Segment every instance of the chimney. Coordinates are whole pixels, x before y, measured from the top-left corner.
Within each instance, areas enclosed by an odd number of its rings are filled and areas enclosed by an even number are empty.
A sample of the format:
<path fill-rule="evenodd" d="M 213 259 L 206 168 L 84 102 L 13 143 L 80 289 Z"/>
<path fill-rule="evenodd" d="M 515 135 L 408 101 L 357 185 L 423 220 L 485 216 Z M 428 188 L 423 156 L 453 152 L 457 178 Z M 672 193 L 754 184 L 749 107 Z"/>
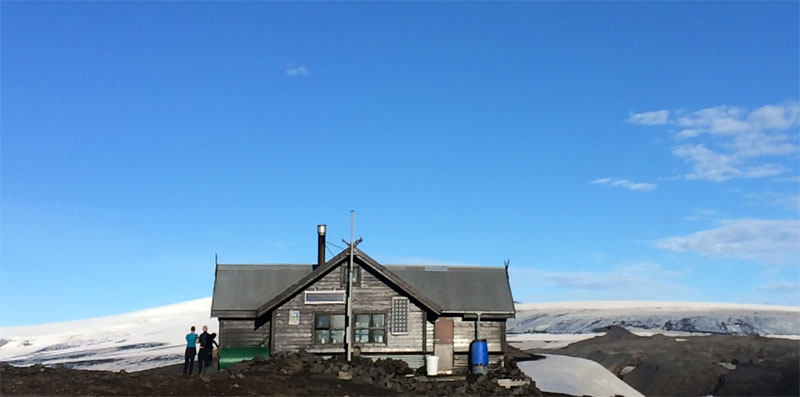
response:
<path fill-rule="evenodd" d="M 313 266 L 314 270 L 325 263 L 326 239 L 326 225 L 321 224 L 317 226 L 318 238 L 318 255 L 317 264 Z"/>

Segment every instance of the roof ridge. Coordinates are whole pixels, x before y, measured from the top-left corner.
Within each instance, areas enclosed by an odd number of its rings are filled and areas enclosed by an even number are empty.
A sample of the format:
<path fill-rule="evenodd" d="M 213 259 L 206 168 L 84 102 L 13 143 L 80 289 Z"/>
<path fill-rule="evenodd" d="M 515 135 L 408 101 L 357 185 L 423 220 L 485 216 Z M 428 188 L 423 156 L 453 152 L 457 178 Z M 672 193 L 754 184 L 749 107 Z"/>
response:
<path fill-rule="evenodd" d="M 313 266 L 313 264 L 286 263 L 220 263 L 217 265 L 224 266 Z"/>
<path fill-rule="evenodd" d="M 476 269 L 494 269 L 505 270 L 504 266 L 495 266 L 473 265 L 438 265 L 414 264 L 386 264 L 382 266 L 397 267 L 401 266 L 406 267 L 438 267 L 453 268 Z"/>

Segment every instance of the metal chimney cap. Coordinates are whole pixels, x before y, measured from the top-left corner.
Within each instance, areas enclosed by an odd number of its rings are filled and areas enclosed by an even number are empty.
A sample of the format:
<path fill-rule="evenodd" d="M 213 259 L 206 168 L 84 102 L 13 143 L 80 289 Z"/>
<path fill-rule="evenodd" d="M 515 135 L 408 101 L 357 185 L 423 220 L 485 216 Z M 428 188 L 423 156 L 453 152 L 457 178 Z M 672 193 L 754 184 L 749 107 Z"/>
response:
<path fill-rule="evenodd" d="M 325 224 L 321 224 L 317 226 L 317 230 L 319 235 L 325 235 L 326 233 L 326 226 Z"/>

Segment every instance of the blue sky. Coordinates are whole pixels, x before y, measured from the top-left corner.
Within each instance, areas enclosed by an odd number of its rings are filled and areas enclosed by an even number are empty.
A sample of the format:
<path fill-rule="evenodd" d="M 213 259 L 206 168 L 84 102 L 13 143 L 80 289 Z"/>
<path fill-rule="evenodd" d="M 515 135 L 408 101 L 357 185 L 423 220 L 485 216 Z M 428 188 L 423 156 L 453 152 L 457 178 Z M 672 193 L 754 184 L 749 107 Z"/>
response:
<path fill-rule="evenodd" d="M 383 263 L 433 263 L 501 266 L 510 257 L 514 299 L 531 302 L 592 299 L 687 300 L 800 305 L 800 78 L 798 2 L 610 3 L 229 3 L 125 2 L 48 3 L 2 2 L 0 53 L 1 207 L 0 325 L 18 325 L 113 314 L 211 295 L 215 252 L 223 263 L 313 263 L 317 223 L 329 224 L 329 242 L 349 236 L 349 210 L 356 209 L 356 234 L 365 238 L 361 248 Z"/>

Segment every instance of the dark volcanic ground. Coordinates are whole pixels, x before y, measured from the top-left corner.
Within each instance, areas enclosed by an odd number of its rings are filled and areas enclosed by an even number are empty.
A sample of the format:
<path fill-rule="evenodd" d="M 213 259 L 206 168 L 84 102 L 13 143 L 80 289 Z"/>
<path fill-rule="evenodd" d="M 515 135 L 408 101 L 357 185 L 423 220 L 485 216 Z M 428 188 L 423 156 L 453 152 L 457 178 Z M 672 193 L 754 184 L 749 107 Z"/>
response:
<path fill-rule="evenodd" d="M 726 335 L 692 336 L 683 338 L 658 335 L 647 337 L 639 337 L 622 328 L 614 326 L 606 329 L 606 335 L 578 342 L 557 350 L 530 350 L 534 352 L 559 354 L 590 359 L 601 364 L 643 394 L 650 396 L 701 396 L 705 395 L 788 396 L 800 396 L 800 341 L 765 337 Z M 623 368 L 636 366 L 632 371 L 622 375 Z"/>
<path fill-rule="evenodd" d="M 398 393 L 377 386 L 339 381 L 334 377 L 317 374 L 297 374 L 293 375 L 271 374 L 263 374 L 232 379 L 228 377 L 216 376 L 207 377 L 203 379 L 199 376 L 185 377 L 176 373 L 180 373 L 180 368 L 170 368 L 170 373 L 156 373 L 140 372 L 128 374 L 104 371 L 75 370 L 63 368 L 47 368 L 39 366 L 30 367 L 5 367 L 0 370 L 0 394 L 4 396 L 19 395 L 123 396 L 138 395 L 224 396 L 257 395 L 291 396 L 295 395 L 318 396 L 359 396 L 394 395 Z"/>
<path fill-rule="evenodd" d="M 430 378 L 412 371 L 405 362 L 394 360 L 372 360 L 355 357 L 351 363 L 339 358 L 327 360 L 305 353 L 281 353 L 266 359 L 260 358 L 232 365 L 227 369 L 202 377 L 196 374 L 186 377 L 181 374 L 181 366 L 171 366 L 133 373 L 79 370 L 61 367 L 49 368 L 38 365 L 27 367 L 14 367 L 0 362 L 0 395 L 85 395 L 89 396 L 142 395 L 224 396 L 243 395 L 298 396 L 380 396 L 403 395 L 472 395 L 543 396 L 533 383 L 508 389 L 497 385 L 497 379 L 530 379 L 521 372 L 511 359 L 504 365 L 492 369 L 487 377 L 463 376 Z"/>

